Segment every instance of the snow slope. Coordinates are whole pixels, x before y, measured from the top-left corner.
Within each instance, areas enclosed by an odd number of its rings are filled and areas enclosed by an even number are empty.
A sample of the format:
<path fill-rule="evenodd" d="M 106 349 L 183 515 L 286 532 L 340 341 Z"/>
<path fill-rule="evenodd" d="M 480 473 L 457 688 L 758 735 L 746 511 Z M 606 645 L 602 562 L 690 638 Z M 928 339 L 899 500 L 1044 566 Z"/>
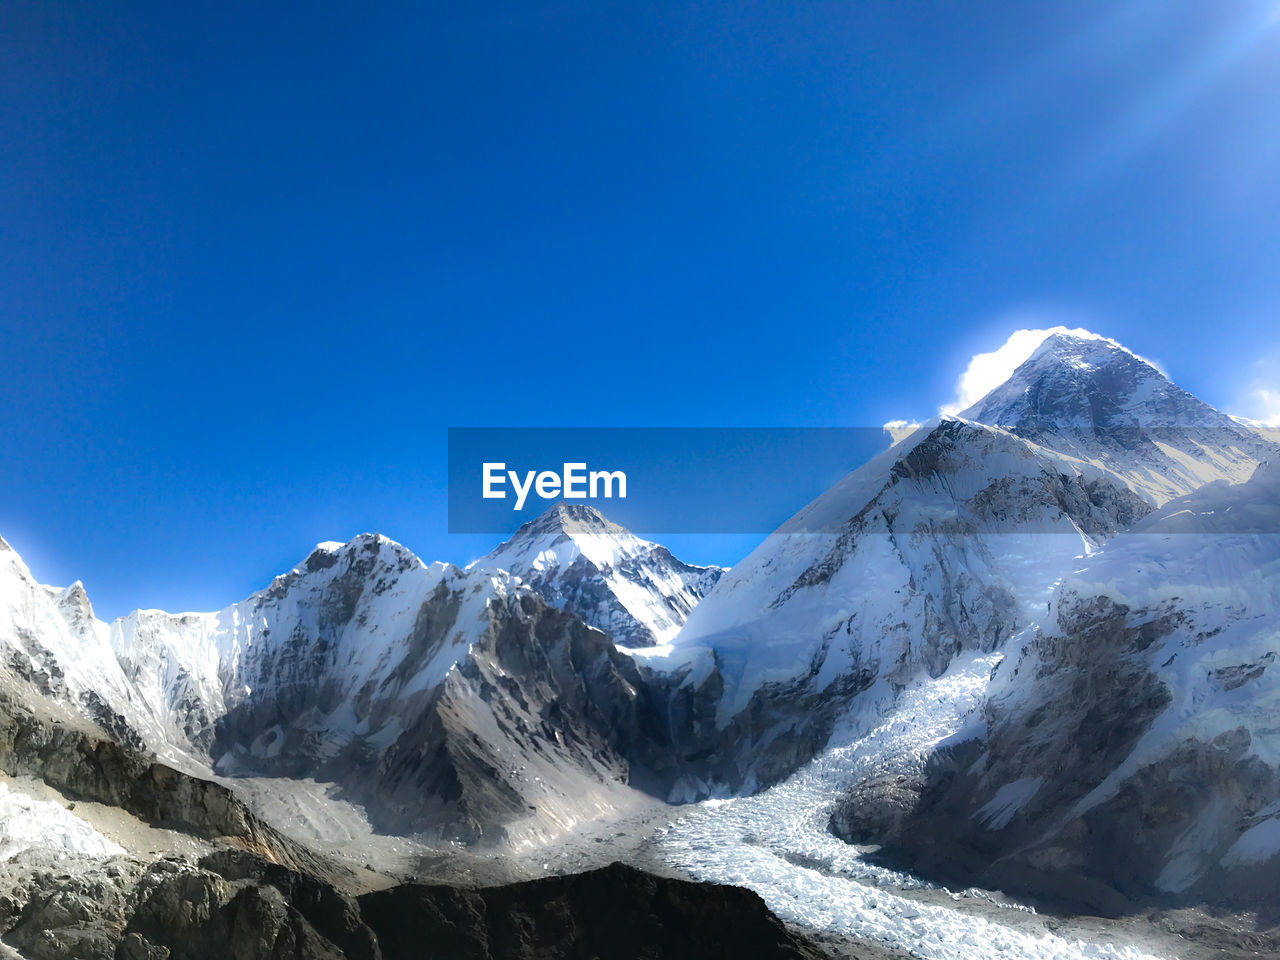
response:
<path fill-rule="evenodd" d="M 130 745 L 145 747 L 171 763 L 207 770 L 215 752 L 215 723 L 256 694 L 259 699 L 316 696 L 304 724 L 324 742 L 311 745 L 320 752 L 336 750 L 356 735 L 377 735 L 361 703 L 386 702 L 437 686 L 483 632 L 487 603 L 519 588 L 514 580 L 499 573 L 467 574 L 447 564 L 427 565 L 384 536 L 365 535 L 345 545 L 322 544 L 304 563 L 253 596 L 216 613 L 169 614 L 162 611 L 136 611 L 110 624 L 97 620 L 79 582 L 64 590 L 38 585 L 15 552 L 0 540 L 0 641 L 6 645 L 9 665 L 38 683 L 51 697 L 70 704 Z M 459 594 L 452 632 L 443 632 L 425 648 L 413 629 L 424 603 L 444 591 Z M 273 741 L 273 727 L 247 748 L 264 756 L 284 746 Z"/>
<path fill-rule="evenodd" d="M 953 418 L 923 429 L 847 477 L 739 564 L 694 612 L 674 648 L 711 647 L 726 689 L 719 713 L 723 723 L 745 709 L 761 686 L 803 680 L 818 694 L 843 677 L 863 672 L 905 683 L 922 669 L 937 675 L 959 650 L 994 650 L 1044 610 L 1054 583 L 1077 556 L 1091 551 L 1146 509 L 1145 504 L 1101 469 L 1023 440 L 1003 430 Z M 831 516 L 847 517 L 834 532 L 825 532 Z"/>
<path fill-rule="evenodd" d="M 11 860 L 33 850 L 52 853 L 57 856 L 105 857 L 125 853 L 122 849 L 102 835 L 88 823 L 51 801 L 39 800 L 12 789 L 0 780 L 0 861 Z"/>
<path fill-rule="evenodd" d="M 1240 482 L 1249 478 L 1259 461 L 1275 453 L 1274 443 L 1237 419 L 1222 413 L 1177 386 L 1152 365 L 1110 339 L 1057 334 L 1048 337 L 1006 381 L 959 415 L 974 421 L 1006 427 L 1018 435 L 1106 469 L 1155 506 L 1220 478 Z"/>
<path fill-rule="evenodd" d="M 1268 463 L 1243 485 L 1218 482 L 1170 503 L 1112 542 L 1063 580 L 1054 616 L 999 674 L 986 715 L 991 729 L 989 748 L 974 767 L 966 807 L 979 802 L 1018 778 L 1035 777 L 1042 783 L 1010 816 L 986 826 L 1007 833 L 1006 844 L 1040 849 L 1067 844 L 1076 823 L 1088 823 L 1099 841 L 1080 844 L 1075 856 L 1081 871 L 1105 878 L 1128 894 L 1152 889 L 1173 895 L 1247 897 L 1263 883 L 1280 880 L 1280 728 L 1280 668 L 1275 665 L 1280 647 L 1280 466 Z M 1106 726 L 1106 740 L 1098 744 L 1098 726 Z"/>
<path fill-rule="evenodd" d="M 1073 566 L 1054 595 L 1052 613 L 1009 643 L 967 739 L 943 745 L 917 775 L 902 782 L 856 783 L 838 806 L 833 828 L 849 841 L 881 843 L 932 875 L 959 877 L 1112 915 L 1155 901 L 1245 910 L 1271 907 L 1280 876 L 1280 670 L 1276 665 L 1280 639 L 1280 468 L 1267 462 L 1245 483 L 1216 482 L 1169 503 Z"/>
<path fill-rule="evenodd" d="M 304 562 L 258 593 L 217 613 L 173 616 L 154 611 L 134 614 L 112 626 L 111 637 L 131 679 L 157 712 L 169 711 L 191 746 L 226 776 L 311 778 L 340 785 L 340 799 L 361 803 L 377 828 L 395 832 L 425 831 L 470 839 L 520 836 L 551 835 L 626 803 L 626 763 L 613 746 L 612 718 L 635 702 L 634 669 L 603 636 L 569 614 L 550 608 L 520 580 L 505 571 L 424 563 L 402 546 L 380 535 L 362 535 L 345 544 L 321 543 Z"/>
<path fill-rule="evenodd" d="M 321 543 L 303 563 L 247 599 L 215 613 L 170 614 L 157 610 L 136 611 L 107 626 L 99 625 L 133 689 L 153 718 L 170 718 L 167 739 L 208 760 L 216 751 L 214 723 L 250 701 L 308 699 L 303 726 L 314 736 L 307 749 L 313 755 L 333 754 L 357 736 L 393 736 L 394 727 L 377 727 L 366 706 L 376 698 L 382 704 L 438 685 L 484 629 L 483 613 L 489 598 L 502 596 L 511 584 L 499 577 L 468 575 L 446 563 L 425 564 L 405 548 L 380 535 L 361 535 L 347 544 Z M 457 591 L 461 596 L 453 632 L 434 638 L 429 648 L 417 647 L 408 665 L 417 615 L 428 599 L 441 591 Z M 261 759 L 276 755 L 286 746 L 277 724 L 271 724 L 243 749 Z"/>

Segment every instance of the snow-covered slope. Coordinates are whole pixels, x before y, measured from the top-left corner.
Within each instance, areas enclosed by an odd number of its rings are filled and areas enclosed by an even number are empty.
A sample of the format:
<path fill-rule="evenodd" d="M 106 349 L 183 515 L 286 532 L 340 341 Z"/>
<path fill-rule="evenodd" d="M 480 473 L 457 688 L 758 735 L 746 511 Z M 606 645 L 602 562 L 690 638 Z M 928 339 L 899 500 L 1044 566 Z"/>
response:
<path fill-rule="evenodd" d="M 34 850 L 61 856 L 107 857 L 124 852 L 82 819 L 75 816 L 58 804 L 33 798 L 0 781 L 0 862 L 14 859 Z"/>
<path fill-rule="evenodd" d="M 1112 341 L 1053 335 L 1003 384 L 960 417 L 931 422 L 852 473 L 794 517 L 726 575 L 694 611 L 673 644 L 643 658 L 649 666 L 716 702 L 715 723 L 765 758 L 786 722 L 810 724 L 808 750 L 820 749 L 825 733 L 814 715 L 830 714 L 882 677 L 899 687 L 923 672 L 937 677 L 961 651 L 993 651 L 1046 616 L 1057 581 L 1086 556 L 1160 504 L 1214 479 L 1246 477 L 1274 446 L 1170 383 L 1160 372 Z M 750 786 L 753 776 L 739 769 L 738 782 Z M 785 752 L 794 761 L 795 742 Z"/>
<path fill-rule="evenodd" d="M 467 574 L 447 564 L 427 565 L 385 537 L 368 535 L 346 544 L 322 544 L 304 563 L 248 599 L 215 613 L 170 614 L 157 610 L 137 611 L 108 624 L 96 619 L 81 583 L 62 590 L 37 584 L 14 550 L 0 540 L 0 641 L 6 645 L 8 665 L 38 684 L 50 697 L 75 706 L 122 741 L 187 765 L 206 765 L 223 752 L 216 743 L 216 725 L 248 702 L 277 701 L 285 714 L 291 697 L 310 700 L 304 723 L 320 739 L 307 748 L 315 756 L 360 735 L 374 734 L 356 703 L 387 705 L 415 691 L 434 689 L 487 628 L 483 613 L 489 601 L 518 586 L 502 574 Z M 452 617 L 428 644 L 414 631 L 424 603 L 443 592 L 459 595 Z M 237 743 L 235 748 L 272 755 L 271 742 Z"/>
<path fill-rule="evenodd" d="M 915 800 L 899 802 L 900 837 L 890 838 L 936 861 L 995 871 L 987 880 L 1081 900 L 1093 908 L 1120 909 L 1126 898 L 1162 896 L 1247 905 L 1280 885 L 1280 668 L 1275 665 L 1280 646 L 1280 466 L 1265 464 L 1244 484 L 1214 483 L 1157 511 L 1080 565 L 1062 581 L 1051 616 L 1013 649 L 994 677 L 983 715 L 984 735 L 938 760 Z M 848 805 L 854 820 L 878 824 L 873 800 L 862 791 Z"/>
<path fill-rule="evenodd" d="M 710 591 L 725 570 L 719 566 L 701 567 L 680 562 L 663 546 L 642 539 L 608 520 L 591 506 L 561 503 L 520 528 L 513 537 L 467 569 L 502 569 L 520 577 L 552 605 L 562 607 L 612 636 L 619 645 L 643 648 L 672 640 L 699 601 Z"/>
<path fill-rule="evenodd" d="M 251 597 L 215 613 L 170 614 L 156 610 L 136 611 L 107 626 L 99 624 L 131 685 L 152 716 L 172 718 L 171 732 L 196 754 L 209 758 L 224 752 L 215 741 L 217 723 L 249 702 L 279 701 L 285 714 L 291 697 L 308 699 L 305 725 L 319 739 L 306 748 L 310 757 L 339 749 L 354 736 L 376 734 L 352 704 L 372 702 L 374 690 L 383 704 L 405 694 L 405 684 L 392 682 L 393 670 L 426 690 L 439 684 L 484 628 L 480 614 L 492 593 L 503 589 L 492 577 L 478 578 L 470 586 L 461 570 L 446 564 L 424 564 L 400 545 L 378 535 L 364 535 L 346 544 L 322 543 L 303 563 Z M 404 663 L 413 644 L 414 620 L 426 600 L 438 591 L 456 589 L 468 599 L 458 611 L 457 630 L 425 648 L 417 647 L 412 665 Z M 266 757 L 287 748 L 295 754 L 301 745 L 276 742 L 276 732 L 262 730 L 262 739 L 235 747 Z"/>

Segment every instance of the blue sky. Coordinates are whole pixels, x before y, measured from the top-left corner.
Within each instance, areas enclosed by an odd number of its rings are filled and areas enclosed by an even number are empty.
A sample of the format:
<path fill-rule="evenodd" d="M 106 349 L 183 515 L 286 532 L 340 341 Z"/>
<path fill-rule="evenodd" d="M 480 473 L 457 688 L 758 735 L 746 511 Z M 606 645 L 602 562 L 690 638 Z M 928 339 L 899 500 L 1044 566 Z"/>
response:
<path fill-rule="evenodd" d="M 131 3 L 93 5 L 17 0 L 0 6 L 0 357 L 0 530 L 46 583 L 83 579 L 103 616 L 140 606 L 209 609 L 240 598 L 301 558 L 313 543 L 377 528 L 429 558 L 471 560 L 492 538 L 447 536 L 444 458 L 447 426 L 864 426 L 930 414 L 949 399 L 971 355 L 997 348 L 1013 329 L 1061 323 L 1098 330 L 1159 361 L 1182 386 L 1233 412 L 1278 416 L 1280 260 L 1280 34 L 1274 2 L 756 3 L 353 4 Z M 733 562 L 748 544 L 741 538 L 683 538 L 672 545 L 693 561 Z"/>

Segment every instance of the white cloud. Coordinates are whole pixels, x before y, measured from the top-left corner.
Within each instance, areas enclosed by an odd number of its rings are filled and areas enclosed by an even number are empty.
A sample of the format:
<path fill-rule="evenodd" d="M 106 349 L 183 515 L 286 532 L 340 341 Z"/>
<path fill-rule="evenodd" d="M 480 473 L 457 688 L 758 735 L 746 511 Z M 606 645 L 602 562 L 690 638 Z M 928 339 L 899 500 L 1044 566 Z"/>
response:
<path fill-rule="evenodd" d="M 1242 417 L 1271 427 L 1280 427 L 1280 389 L 1255 385 L 1249 389 L 1235 406 Z"/>
<path fill-rule="evenodd" d="M 891 444 L 895 444 L 911 434 L 923 424 L 917 421 L 909 421 L 902 419 L 898 419 L 887 422 L 883 425 L 883 429 L 891 436 Z"/>
<path fill-rule="evenodd" d="M 1062 325 L 1048 328 L 1015 330 L 998 350 L 974 355 L 956 384 L 956 398 L 951 402 L 942 406 L 939 411 L 943 415 L 955 415 L 968 408 L 1009 378 L 1017 367 L 1027 360 L 1046 338 L 1053 334 L 1064 334 L 1089 339 L 1108 339 L 1081 328 L 1068 328 Z"/>
<path fill-rule="evenodd" d="M 1273 428 L 1280 427 L 1280 349 L 1273 347 L 1259 351 L 1255 350 L 1255 357 L 1250 368 L 1241 381 L 1235 401 L 1231 405 L 1232 411 L 1243 417 Z"/>
<path fill-rule="evenodd" d="M 1272 427 L 1280 427 L 1280 389 L 1259 388 L 1254 391 L 1255 409 L 1256 413 L 1255 418 Z"/>

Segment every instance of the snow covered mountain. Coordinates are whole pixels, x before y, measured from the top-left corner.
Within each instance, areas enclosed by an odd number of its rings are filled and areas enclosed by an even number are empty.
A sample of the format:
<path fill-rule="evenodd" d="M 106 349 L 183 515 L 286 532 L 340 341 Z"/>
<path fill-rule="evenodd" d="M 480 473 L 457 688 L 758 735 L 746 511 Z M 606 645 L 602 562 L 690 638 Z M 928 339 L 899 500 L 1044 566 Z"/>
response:
<path fill-rule="evenodd" d="M 790 520 L 726 576 L 692 614 L 670 649 L 643 658 L 650 668 L 666 675 L 716 742 L 721 764 L 690 790 L 738 789 L 769 781 L 822 747 L 837 717 L 854 696 L 876 696 L 888 701 L 917 674 L 940 675 L 958 653 L 994 651 L 1048 615 L 1055 585 L 1076 563 L 1157 506 L 1212 479 L 1244 479 L 1275 446 L 1170 383 L 1159 371 L 1111 341 L 1054 334 L 1010 378 L 962 416 L 929 423 L 852 473 Z"/>
<path fill-rule="evenodd" d="M 486 603 L 500 596 L 504 586 L 492 577 L 476 578 L 472 584 L 457 568 L 441 563 L 426 565 L 398 543 L 377 535 L 363 535 L 346 544 L 320 543 L 304 562 L 246 600 L 214 613 L 172 615 L 159 611 L 137 611 L 111 625 L 113 647 L 133 681 L 156 710 L 182 716 L 193 748 L 216 757 L 223 766 L 232 762 L 228 750 L 264 764 L 282 754 L 300 765 L 317 762 L 343 749 L 355 737 L 390 735 L 385 717 L 371 718 L 357 703 L 393 707 L 414 693 L 433 690 L 483 632 Z M 286 738 L 279 724 L 266 724 L 249 743 L 213 727 L 230 716 L 270 701 L 281 720 L 293 723 Z M 427 636 L 418 620 L 429 600 L 456 594 L 461 597 L 459 608 Z"/>
<path fill-rule="evenodd" d="M 567 611 L 555 609 L 509 573 L 424 563 L 402 546 L 379 535 L 363 535 L 346 544 L 325 543 L 263 591 L 215 613 L 177 614 L 139 610 L 108 625 L 96 619 L 81 586 L 60 590 L 39 585 L 7 544 L 0 548 L 0 637 L 9 666 L 52 698 L 89 717 L 124 743 L 200 775 L 307 777 L 337 784 L 384 830 L 476 838 L 526 839 L 561 832 L 573 823 L 633 803 L 622 745 L 636 730 L 638 669 L 601 634 Z"/>
<path fill-rule="evenodd" d="M 1268 462 L 1244 484 L 1216 482 L 1155 512 L 1072 570 L 1056 592 L 1054 613 L 1016 645 L 994 675 L 980 724 L 935 758 L 924 782 L 892 790 L 860 789 L 847 801 L 849 839 L 897 843 L 933 869 L 948 863 L 951 874 L 1079 901 L 1093 909 L 1124 910 L 1128 902 L 1158 897 L 1248 905 L 1270 896 L 1280 882 L 1280 673 L 1275 665 L 1280 638 L 1280 470 Z"/>
<path fill-rule="evenodd" d="M 561 503 L 520 527 L 513 537 L 467 569 L 501 569 L 520 577 L 553 606 L 563 607 L 611 636 L 620 646 L 646 647 L 671 641 L 693 609 L 723 575 L 725 568 L 695 566 L 678 561 L 665 547 L 639 538 L 587 505 Z"/>

